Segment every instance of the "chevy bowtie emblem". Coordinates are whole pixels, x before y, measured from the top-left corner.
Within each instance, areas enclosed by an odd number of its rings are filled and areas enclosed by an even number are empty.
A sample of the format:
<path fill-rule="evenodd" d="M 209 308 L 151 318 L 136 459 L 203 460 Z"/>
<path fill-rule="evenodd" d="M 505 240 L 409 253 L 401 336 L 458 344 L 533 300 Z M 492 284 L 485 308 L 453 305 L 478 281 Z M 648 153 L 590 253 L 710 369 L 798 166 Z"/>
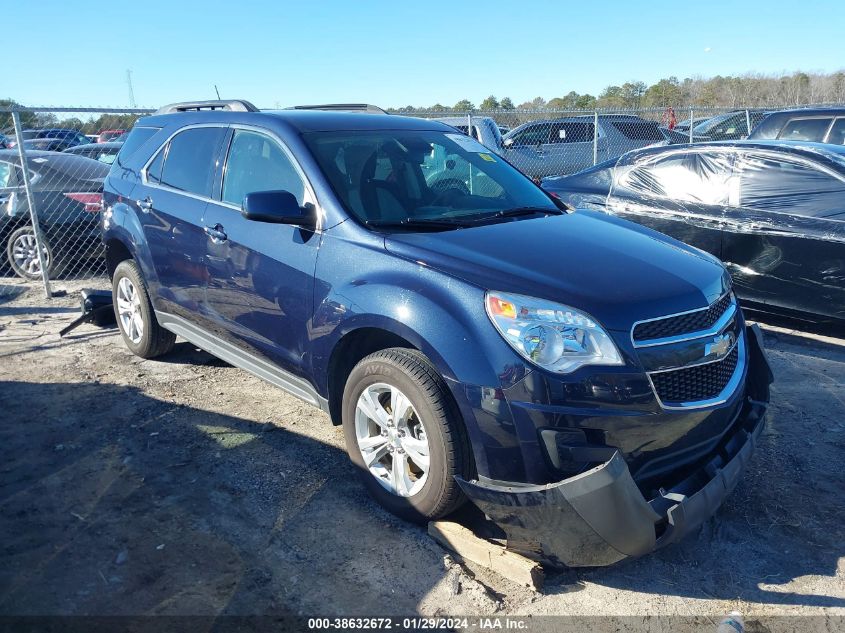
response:
<path fill-rule="evenodd" d="M 705 345 L 705 358 L 722 358 L 732 349 L 734 342 L 734 334 L 731 332 L 727 332 L 716 337 L 710 342 Z"/>

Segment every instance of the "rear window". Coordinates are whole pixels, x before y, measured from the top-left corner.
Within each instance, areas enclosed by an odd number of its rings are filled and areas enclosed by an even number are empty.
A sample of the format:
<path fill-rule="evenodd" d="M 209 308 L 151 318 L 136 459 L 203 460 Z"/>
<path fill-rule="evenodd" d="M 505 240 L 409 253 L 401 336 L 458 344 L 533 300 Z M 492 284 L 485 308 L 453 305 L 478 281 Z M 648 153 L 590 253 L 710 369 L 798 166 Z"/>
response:
<path fill-rule="evenodd" d="M 826 118 L 817 118 L 795 119 L 789 120 L 778 135 L 778 139 L 788 140 L 822 142 L 832 121 L 832 117 Z"/>
<path fill-rule="evenodd" d="M 648 121 L 614 121 L 610 124 L 627 138 L 631 140 L 654 141 L 660 141 L 664 140 L 664 136 L 660 131 L 657 123 Z"/>
<path fill-rule="evenodd" d="M 161 129 L 160 128 L 148 127 L 139 127 L 135 126 L 128 134 L 118 154 L 118 163 L 124 165 L 123 160 L 127 159 L 148 140 Z"/>
<path fill-rule="evenodd" d="M 62 177 L 78 180 L 102 180 L 108 173 L 110 167 L 86 157 L 70 153 L 63 153 L 46 157 L 44 155 L 28 160 L 28 165 L 32 165 L 33 171 L 38 172 L 44 169 L 59 173 Z"/>

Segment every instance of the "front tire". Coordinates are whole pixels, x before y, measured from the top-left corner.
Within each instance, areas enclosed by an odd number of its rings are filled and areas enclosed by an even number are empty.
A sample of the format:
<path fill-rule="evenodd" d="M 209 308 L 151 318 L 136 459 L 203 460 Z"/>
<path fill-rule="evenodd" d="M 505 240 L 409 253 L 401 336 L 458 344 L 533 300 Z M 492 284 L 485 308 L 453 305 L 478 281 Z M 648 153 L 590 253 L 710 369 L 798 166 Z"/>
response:
<path fill-rule="evenodd" d="M 460 415 L 442 378 L 427 358 L 416 350 L 393 348 L 371 354 L 358 363 L 348 377 L 343 396 L 342 417 L 348 454 L 370 494 L 389 511 L 407 520 L 422 522 L 441 518 L 456 509 L 466 501 L 454 476 L 469 477 L 471 469 L 469 445 Z"/>
<path fill-rule="evenodd" d="M 115 270 L 112 281 L 113 293 L 113 305 L 118 326 L 126 346 L 136 355 L 146 359 L 151 359 L 169 352 L 174 346 L 176 335 L 162 328 L 156 319 L 147 288 L 136 263 L 132 260 L 126 260 L 119 263 Z"/>

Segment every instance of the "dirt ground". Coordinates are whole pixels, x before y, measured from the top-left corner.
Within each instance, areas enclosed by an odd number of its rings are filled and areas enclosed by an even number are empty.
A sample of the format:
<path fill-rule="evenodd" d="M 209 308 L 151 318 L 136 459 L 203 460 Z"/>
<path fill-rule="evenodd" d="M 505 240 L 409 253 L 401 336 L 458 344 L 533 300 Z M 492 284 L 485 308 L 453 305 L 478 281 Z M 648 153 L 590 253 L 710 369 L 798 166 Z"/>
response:
<path fill-rule="evenodd" d="M 54 283 L 69 294 L 47 303 L 40 288 L 5 279 L 0 288 L 0 614 L 300 614 L 304 615 L 479 614 L 696 615 L 715 620 L 736 609 L 754 623 L 778 615 L 845 616 L 845 340 L 821 342 L 769 331 L 765 342 L 776 376 L 768 424 L 747 474 L 717 516 L 681 543 L 644 558 L 608 568 L 549 572 L 542 593 L 514 585 L 475 566 L 456 564 L 423 530 L 384 513 L 363 491 L 344 452 L 342 434 L 323 413 L 183 342 L 163 360 L 145 361 L 131 355 L 114 330 L 84 325 L 62 340 L 56 332 L 76 315 L 79 283 Z"/>

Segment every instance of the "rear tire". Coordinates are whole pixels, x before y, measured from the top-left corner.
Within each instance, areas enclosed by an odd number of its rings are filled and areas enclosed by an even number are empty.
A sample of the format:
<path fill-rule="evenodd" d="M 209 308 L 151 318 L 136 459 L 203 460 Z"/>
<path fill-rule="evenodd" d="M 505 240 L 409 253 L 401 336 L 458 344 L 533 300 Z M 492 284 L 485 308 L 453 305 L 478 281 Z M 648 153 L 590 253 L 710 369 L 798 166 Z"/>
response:
<path fill-rule="evenodd" d="M 358 363 L 348 377 L 342 401 L 342 418 L 348 454 L 370 494 L 389 511 L 405 519 L 416 522 L 431 521 L 450 513 L 467 501 L 454 477 L 469 478 L 472 467 L 469 444 L 460 414 L 443 379 L 427 358 L 416 350 L 393 348 L 373 353 Z"/>
<path fill-rule="evenodd" d="M 21 278 L 29 280 L 37 280 L 42 278 L 40 263 L 35 248 L 35 232 L 31 226 L 23 226 L 13 231 L 8 237 L 6 250 L 8 262 L 16 275 Z M 52 249 L 46 241 L 42 240 L 41 244 L 46 262 L 48 280 L 57 274 Z"/>
<path fill-rule="evenodd" d="M 137 356 L 147 359 L 151 359 L 169 352 L 174 346 L 176 335 L 160 326 L 155 316 L 146 285 L 136 263 L 132 260 L 126 260 L 119 263 L 115 270 L 112 281 L 113 295 L 113 305 L 118 326 L 126 346 Z"/>

